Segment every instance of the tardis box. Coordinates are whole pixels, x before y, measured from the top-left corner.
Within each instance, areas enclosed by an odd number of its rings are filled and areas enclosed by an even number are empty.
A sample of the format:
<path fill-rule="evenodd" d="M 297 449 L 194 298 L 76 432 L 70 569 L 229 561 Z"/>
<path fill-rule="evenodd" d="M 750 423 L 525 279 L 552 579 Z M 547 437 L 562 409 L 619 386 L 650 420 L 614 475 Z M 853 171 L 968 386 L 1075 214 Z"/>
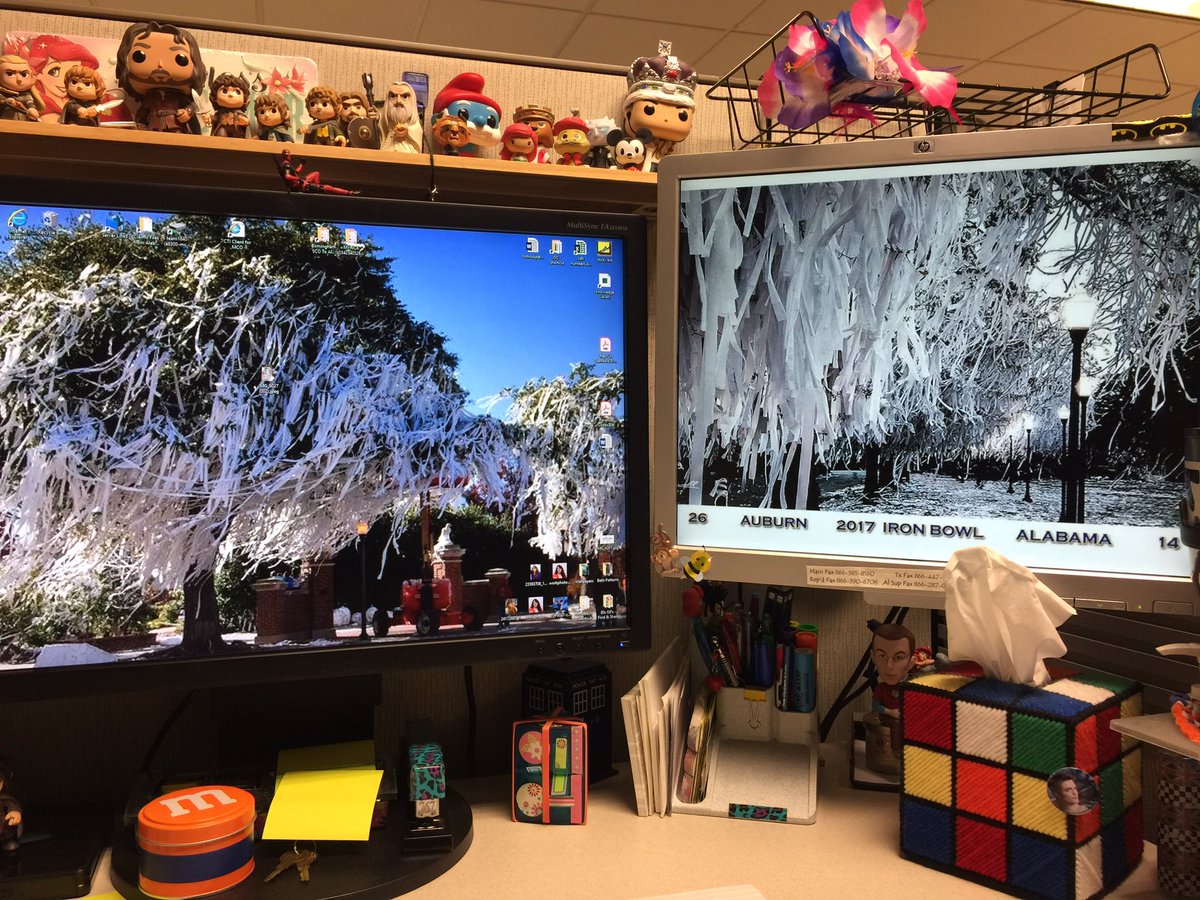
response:
<path fill-rule="evenodd" d="M 1116 887 L 1140 861 L 1143 849 L 1140 745 L 1108 727 L 1115 718 L 1141 714 L 1141 686 L 1112 677 L 1076 675 L 1036 688 L 983 678 L 941 673 L 912 679 L 900 693 L 904 737 L 901 791 L 901 853 L 910 859 L 1019 896 L 1074 900 L 1099 896 Z M 1051 796 L 1051 775 L 1065 769 L 1073 770 L 1079 796 L 1072 807 L 1083 814 L 1067 815 L 1060 792 Z"/>
<path fill-rule="evenodd" d="M 551 717 L 543 719 L 519 721 L 514 724 L 513 743 L 513 794 L 512 815 L 514 821 L 547 824 L 586 824 L 586 807 L 588 780 L 587 726 L 583 721 Z"/>

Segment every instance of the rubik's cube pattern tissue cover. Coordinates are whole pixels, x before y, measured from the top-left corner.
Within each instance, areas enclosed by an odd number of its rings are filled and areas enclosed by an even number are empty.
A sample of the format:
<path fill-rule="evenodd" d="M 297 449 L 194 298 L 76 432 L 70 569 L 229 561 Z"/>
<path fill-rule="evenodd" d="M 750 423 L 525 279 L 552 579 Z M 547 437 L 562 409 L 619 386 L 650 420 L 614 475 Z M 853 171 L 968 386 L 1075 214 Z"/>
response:
<path fill-rule="evenodd" d="M 984 678 L 940 673 L 909 680 L 900 694 L 904 738 L 901 795 L 901 852 L 907 858 L 1019 896 L 1076 900 L 1103 895 L 1124 880 L 1143 855 L 1140 743 L 1108 728 L 1114 718 L 1141 714 L 1141 687 L 1134 683 L 1110 677 L 1077 675 L 1037 688 Z M 1065 766 L 1089 772 L 1099 789 L 1099 801 L 1086 815 L 1068 816 L 1049 800 L 1047 777 Z"/>

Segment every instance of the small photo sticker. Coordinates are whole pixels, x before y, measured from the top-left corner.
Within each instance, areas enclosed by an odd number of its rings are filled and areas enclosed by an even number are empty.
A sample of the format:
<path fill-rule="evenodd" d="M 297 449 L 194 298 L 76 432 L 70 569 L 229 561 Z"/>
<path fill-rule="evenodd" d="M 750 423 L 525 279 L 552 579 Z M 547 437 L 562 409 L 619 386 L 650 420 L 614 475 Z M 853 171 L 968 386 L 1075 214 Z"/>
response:
<path fill-rule="evenodd" d="M 1074 767 L 1064 767 L 1054 772 L 1047 780 L 1047 795 L 1053 805 L 1062 812 L 1074 816 L 1086 815 L 1096 807 L 1100 799 L 1099 790 L 1093 777 L 1085 771 Z"/>

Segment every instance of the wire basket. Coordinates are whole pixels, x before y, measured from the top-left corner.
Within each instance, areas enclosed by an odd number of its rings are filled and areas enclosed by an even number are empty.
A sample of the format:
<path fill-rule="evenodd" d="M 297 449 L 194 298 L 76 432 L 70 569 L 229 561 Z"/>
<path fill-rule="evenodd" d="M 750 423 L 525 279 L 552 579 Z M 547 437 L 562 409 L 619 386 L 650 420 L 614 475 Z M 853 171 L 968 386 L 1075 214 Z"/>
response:
<path fill-rule="evenodd" d="M 1145 44 L 1062 80 L 1037 88 L 959 82 L 953 106 L 961 122 L 957 122 L 945 109 L 932 108 L 898 82 L 843 81 L 830 87 L 831 101 L 860 104 L 870 109 L 876 121 L 860 119 L 849 124 L 833 115 L 797 131 L 765 116 L 756 96 L 761 78 L 787 44 L 790 26 L 802 23 L 825 33 L 813 13 L 805 10 L 705 92 L 708 99 L 725 102 L 733 149 L 829 141 L 1083 123 L 1115 118 L 1136 104 L 1164 99 L 1170 94 L 1170 83 L 1158 49 L 1154 44 Z M 1151 93 L 1130 91 L 1134 79 L 1157 89 Z M 781 103 L 786 98 L 779 85 Z"/>

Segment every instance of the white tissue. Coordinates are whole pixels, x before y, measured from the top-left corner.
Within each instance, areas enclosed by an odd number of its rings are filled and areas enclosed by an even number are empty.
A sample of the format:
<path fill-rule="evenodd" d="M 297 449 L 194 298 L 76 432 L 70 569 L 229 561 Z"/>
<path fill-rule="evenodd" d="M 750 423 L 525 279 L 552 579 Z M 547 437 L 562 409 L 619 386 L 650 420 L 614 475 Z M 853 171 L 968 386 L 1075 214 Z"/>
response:
<path fill-rule="evenodd" d="M 1073 607 L 1040 582 L 1028 568 L 1004 557 L 984 545 L 956 551 L 946 565 L 946 626 L 950 659 L 975 660 L 989 677 L 1011 682 L 1041 686 L 1051 679 L 1042 660 L 1061 657 L 1067 649 L 1057 632 L 1057 627 L 1076 612 Z"/>

